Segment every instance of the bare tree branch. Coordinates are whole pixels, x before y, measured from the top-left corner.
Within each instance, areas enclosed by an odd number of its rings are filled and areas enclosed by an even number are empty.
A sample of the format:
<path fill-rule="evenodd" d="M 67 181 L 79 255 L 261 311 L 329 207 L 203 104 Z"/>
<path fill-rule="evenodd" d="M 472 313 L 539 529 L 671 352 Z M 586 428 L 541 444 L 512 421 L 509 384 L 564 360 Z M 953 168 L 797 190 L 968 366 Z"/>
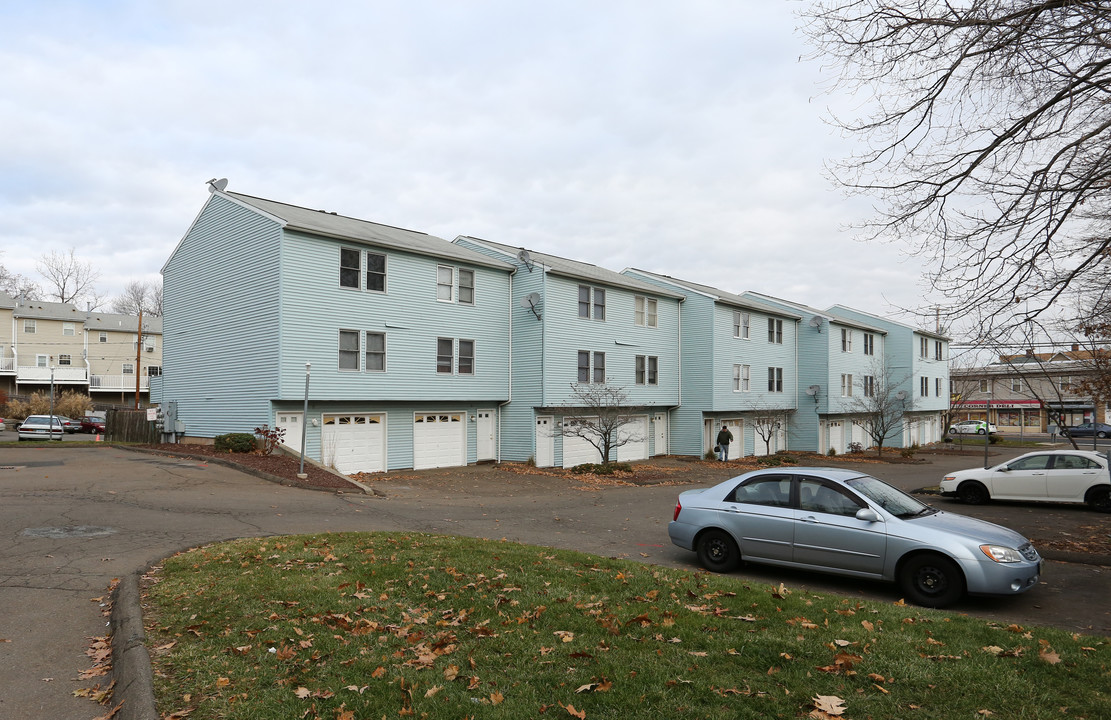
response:
<path fill-rule="evenodd" d="M 47 283 L 46 294 L 59 302 L 76 304 L 83 300 L 95 309 L 102 301 L 95 288 L 95 283 L 100 276 L 99 272 L 90 263 L 76 259 L 75 251 L 72 247 L 66 255 L 53 251 L 40 257 L 36 265 L 39 272 Z"/>
<path fill-rule="evenodd" d="M 555 434 L 565 437 L 577 437 L 585 440 L 597 449 L 602 463 L 610 463 L 612 451 L 629 443 L 645 440 L 641 435 L 624 429 L 636 419 L 635 408 L 628 405 L 628 394 L 624 388 L 605 384 L 571 383 L 572 393 L 569 405 L 573 410 L 569 417 L 554 430 Z"/>
<path fill-rule="evenodd" d="M 141 310 L 144 315 L 162 317 L 162 284 L 156 281 L 148 282 L 133 280 L 126 285 L 122 294 L 113 300 L 110 307 L 112 312 L 122 314 L 137 316 Z"/>

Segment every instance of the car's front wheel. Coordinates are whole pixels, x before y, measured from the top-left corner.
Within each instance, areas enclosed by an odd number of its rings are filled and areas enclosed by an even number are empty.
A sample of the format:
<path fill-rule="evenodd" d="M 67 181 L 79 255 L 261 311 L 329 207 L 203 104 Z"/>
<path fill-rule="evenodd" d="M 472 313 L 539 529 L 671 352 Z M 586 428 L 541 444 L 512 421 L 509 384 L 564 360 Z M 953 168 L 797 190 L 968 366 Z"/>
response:
<path fill-rule="evenodd" d="M 986 433 L 986 430 L 983 428 L 979 428 L 976 432 L 977 434 L 982 435 Z"/>
<path fill-rule="evenodd" d="M 1087 500 L 1090 507 L 1095 511 L 1107 513 L 1111 512 L 1111 488 L 1105 487 L 1100 487 L 1094 489 L 1089 492 Z"/>
<path fill-rule="evenodd" d="M 1096 434 L 1098 438 L 1105 439 L 1108 437 L 1108 433 L 1103 431 L 1101 431 Z"/>
<path fill-rule="evenodd" d="M 977 482 L 971 481 L 960 484 L 957 490 L 957 497 L 961 502 L 972 505 L 978 505 L 986 503 L 990 500 L 990 495 L 985 486 Z"/>
<path fill-rule="evenodd" d="M 715 528 L 704 532 L 699 538 L 697 545 L 697 553 L 700 564 L 708 570 L 719 573 L 732 571 L 740 565 L 740 551 L 735 541 L 727 532 Z"/>
<path fill-rule="evenodd" d="M 929 553 L 915 556 L 905 562 L 899 576 L 900 585 L 907 598 L 917 605 L 935 608 L 941 608 L 952 604 L 962 597 L 965 591 L 964 578 L 958 566 L 952 560 L 940 555 Z"/>

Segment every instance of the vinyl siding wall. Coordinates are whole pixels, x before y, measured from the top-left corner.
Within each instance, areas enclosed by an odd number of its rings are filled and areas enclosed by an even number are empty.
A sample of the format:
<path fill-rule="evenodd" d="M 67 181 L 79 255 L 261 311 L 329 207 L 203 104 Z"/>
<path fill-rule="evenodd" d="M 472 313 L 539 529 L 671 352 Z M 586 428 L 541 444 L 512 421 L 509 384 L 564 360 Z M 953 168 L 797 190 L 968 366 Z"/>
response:
<path fill-rule="evenodd" d="M 164 268 L 163 401 L 178 401 L 179 420 L 185 423 L 190 436 L 209 437 L 228 432 L 252 432 L 254 427 L 272 422 L 270 401 L 278 392 L 279 346 L 281 229 L 278 224 L 214 194 Z"/>

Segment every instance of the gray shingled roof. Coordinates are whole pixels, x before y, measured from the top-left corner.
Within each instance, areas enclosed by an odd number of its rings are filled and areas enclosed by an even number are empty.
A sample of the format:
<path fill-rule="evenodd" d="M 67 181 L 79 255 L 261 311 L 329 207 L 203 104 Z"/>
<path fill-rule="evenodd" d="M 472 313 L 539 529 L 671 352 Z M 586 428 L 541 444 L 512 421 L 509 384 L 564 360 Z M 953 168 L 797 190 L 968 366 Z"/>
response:
<path fill-rule="evenodd" d="M 859 320 L 842 316 L 827 310 L 822 310 L 798 303 L 759 293 L 749 291 L 744 294 L 748 297 L 752 297 L 773 303 L 781 303 L 798 311 L 804 315 L 819 316 L 824 318 L 828 321 L 885 335 L 889 332 L 885 328 L 868 324 Z"/>
<path fill-rule="evenodd" d="M 669 291 L 656 285 L 651 284 L 626 275 L 591 264 L 572 260 L 531 250 L 528 250 L 533 262 L 544 267 L 548 273 L 641 292 L 659 297 L 673 298 L 682 300 L 685 296 L 681 293 Z M 469 236 L 464 236 L 469 240 L 483 244 L 515 258 L 521 248 Z"/>
<path fill-rule="evenodd" d="M 17 301 L 13 310 L 13 316 L 17 318 L 23 318 L 44 319 L 64 321 L 83 322 L 85 318 L 85 312 L 80 310 L 75 306 L 69 303 L 62 303 L 34 300 L 27 300 L 22 306 Z"/>
<path fill-rule="evenodd" d="M 763 303 L 732 293 L 709 286 L 635 268 L 628 268 L 631 271 L 658 278 L 663 281 L 674 284 L 713 298 L 726 304 L 755 310 L 784 317 L 801 319 L 801 315 L 796 314 L 773 305 Z"/>
<path fill-rule="evenodd" d="M 947 335 L 926 329 L 914 326 L 895 320 L 877 315 L 841 304 L 836 304 L 830 308 L 830 312 L 834 312 L 839 308 L 862 314 L 877 320 L 900 326 L 929 337 L 948 341 L 952 339 Z"/>
<path fill-rule="evenodd" d="M 452 243 L 444 239 L 424 233 L 361 220 L 321 210 L 315 210 L 232 192 L 219 193 L 278 218 L 286 223 L 286 229 L 389 248 L 512 272 L 514 266 Z"/>
<path fill-rule="evenodd" d="M 103 330 L 107 331 L 138 332 L 138 317 L 128 315 L 100 313 L 92 313 L 85 322 L 85 329 L 92 331 L 98 331 Z M 162 318 L 144 315 L 142 320 L 143 334 L 162 334 Z"/>

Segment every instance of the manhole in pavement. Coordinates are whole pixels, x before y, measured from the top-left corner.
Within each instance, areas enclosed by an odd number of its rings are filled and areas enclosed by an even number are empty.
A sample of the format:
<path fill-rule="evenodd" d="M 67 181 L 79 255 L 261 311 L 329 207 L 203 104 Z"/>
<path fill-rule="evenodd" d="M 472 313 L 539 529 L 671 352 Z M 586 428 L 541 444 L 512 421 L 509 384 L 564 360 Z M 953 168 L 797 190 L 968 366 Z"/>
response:
<path fill-rule="evenodd" d="M 96 526 L 68 526 L 66 527 L 54 527 L 28 528 L 23 530 L 22 534 L 26 536 L 55 539 L 100 537 L 116 533 L 115 528 Z"/>

